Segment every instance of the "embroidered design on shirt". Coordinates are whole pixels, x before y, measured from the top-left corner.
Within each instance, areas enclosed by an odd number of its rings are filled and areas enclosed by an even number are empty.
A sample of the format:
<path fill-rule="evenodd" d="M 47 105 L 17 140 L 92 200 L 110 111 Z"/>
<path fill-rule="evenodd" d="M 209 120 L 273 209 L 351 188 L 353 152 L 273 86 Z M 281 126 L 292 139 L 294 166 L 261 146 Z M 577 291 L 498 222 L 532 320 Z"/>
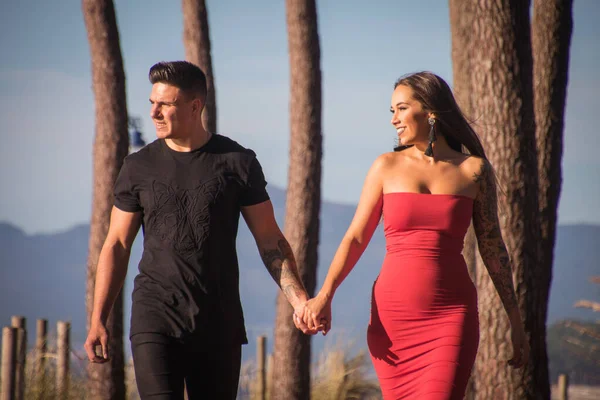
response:
<path fill-rule="evenodd" d="M 216 177 L 202 183 L 193 189 L 179 189 L 157 181 L 153 181 L 152 188 L 154 208 L 149 217 L 149 221 L 160 240 L 171 244 L 174 249 L 185 258 L 189 258 L 196 253 L 201 250 L 203 244 L 207 239 L 210 227 L 210 209 L 222 192 L 222 184 L 220 178 Z"/>

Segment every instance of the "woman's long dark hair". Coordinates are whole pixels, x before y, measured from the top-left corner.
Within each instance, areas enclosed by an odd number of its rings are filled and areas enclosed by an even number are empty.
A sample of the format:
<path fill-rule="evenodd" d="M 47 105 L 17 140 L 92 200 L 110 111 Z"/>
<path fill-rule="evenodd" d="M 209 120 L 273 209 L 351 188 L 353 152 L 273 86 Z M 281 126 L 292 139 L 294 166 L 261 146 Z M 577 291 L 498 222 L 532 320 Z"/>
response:
<path fill-rule="evenodd" d="M 420 103 L 425 111 L 435 114 L 436 124 L 436 134 L 442 135 L 453 150 L 463 153 L 463 146 L 472 155 L 487 159 L 483 146 L 477 134 L 471 126 L 460 109 L 448 84 L 440 77 L 430 72 L 424 71 L 403 76 L 395 82 L 394 89 L 401 85 L 412 89 L 414 99 Z M 410 146 L 400 146 L 395 147 L 394 151 L 401 151 Z"/>

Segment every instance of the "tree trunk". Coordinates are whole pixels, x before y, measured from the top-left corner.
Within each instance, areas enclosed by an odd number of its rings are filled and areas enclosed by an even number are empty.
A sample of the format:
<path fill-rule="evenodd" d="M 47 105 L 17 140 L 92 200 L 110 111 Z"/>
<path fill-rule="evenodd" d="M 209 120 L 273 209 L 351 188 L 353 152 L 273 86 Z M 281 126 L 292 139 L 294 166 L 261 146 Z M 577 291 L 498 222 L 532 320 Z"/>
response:
<path fill-rule="evenodd" d="M 473 12 L 473 4 L 459 0 L 449 0 L 449 5 L 452 40 L 453 89 L 454 94 L 458 104 L 468 120 L 472 121 L 476 119 L 475 111 L 473 109 L 473 104 L 471 82 L 471 72 L 472 68 L 471 61 L 476 50 L 471 40 Z M 466 235 L 464 247 L 463 255 L 467 264 L 471 278 L 474 279 L 477 253 L 476 248 L 476 239 L 474 233 L 472 223 Z"/>
<path fill-rule="evenodd" d="M 459 0 L 449 0 L 449 8 L 451 28 L 451 42 L 452 46 L 451 51 L 453 71 L 453 89 L 454 95 L 461 109 L 469 119 L 473 119 L 474 115 L 472 104 L 472 100 L 470 74 L 472 66 L 472 58 L 475 51 L 471 38 L 474 7 L 472 3 Z"/>
<path fill-rule="evenodd" d="M 557 210 L 561 189 L 562 177 L 561 164 L 562 160 L 564 116 L 569 59 L 569 51 L 572 28 L 572 0 L 534 0 L 532 30 L 534 101 L 538 163 L 540 236 L 539 245 L 539 278 L 536 282 L 536 335 L 540 340 L 533 342 L 531 356 L 540 364 L 547 364 L 548 360 L 545 341 L 540 339 L 546 337 L 547 301 L 550 291 L 557 220 Z M 537 369 L 533 380 L 540 385 L 547 385 L 549 378 L 547 369 Z"/>
<path fill-rule="evenodd" d="M 94 177 L 92 214 L 90 233 L 86 297 L 87 325 L 89 329 L 92 310 L 97 264 L 100 252 L 108 230 L 111 209 L 113 205 L 113 186 L 129 147 L 125 85 L 125 79 L 114 6 L 112 0 L 82 0 L 82 8 L 90 47 L 93 85 L 96 113 L 96 130 L 93 154 L 93 173 Z M 88 398 L 107 400 L 126 399 L 123 344 L 123 296 L 119 294 L 108 320 L 107 326 L 110 337 L 110 361 L 105 364 L 90 364 L 88 369 L 89 379 Z"/>
<path fill-rule="evenodd" d="M 195 64 L 200 67 L 206 76 L 207 82 L 207 93 L 206 102 L 202 117 L 205 129 L 212 133 L 217 133 L 216 97 L 215 94 L 214 77 L 212 67 L 211 49 L 209 33 L 209 29 L 206 5 L 204 0 L 182 0 L 182 7 L 184 23 L 184 31 L 183 38 L 186 56 L 186 60 Z"/>
<path fill-rule="evenodd" d="M 539 304 L 547 302 L 547 292 L 538 290 L 537 282 L 547 280 L 548 272 L 538 266 L 538 182 L 532 85 L 532 62 L 529 17 L 529 1 L 513 0 L 469 0 L 473 7 L 471 41 L 476 51 L 472 56 L 471 86 L 473 97 L 472 107 L 477 110 L 479 120 L 478 129 L 488 156 L 497 173 L 500 185 L 499 206 L 501 229 L 513 264 L 513 276 L 519 305 L 534 353 L 524 369 L 514 370 L 506 364 L 512 356 L 509 321 L 488 273 L 482 265 L 477 266 L 476 279 L 479 301 L 481 337 L 478 356 L 474 369 L 476 399 L 534 399 L 549 398 L 547 360 L 537 360 L 536 356 L 545 352 L 544 328 L 539 325 L 538 310 Z"/>
<path fill-rule="evenodd" d="M 473 13 L 473 4 L 462 0 L 449 0 L 449 6 L 452 42 L 453 87 L 453 91 L 458 104 L 468 120 L 475 121 L 477 116 L 473 108 L 471 81 L 470 77 L 472 68 L 471 61 L 475 51 L 471 37 Z M 473 224 L 471 223 L 464 240 L 463 256 L 467 265 L 471 279 L 475 282 L 478 253 L 476 247 L 476 239 Z M 467 387 L 466 396 L 467 400 L 474 399 L 476 377 L 472 376 Z"/>
<path fill-rule="evenodd" d="M 309 295 L 313 295 L 316 284 L 317 256 L 319 236 L 319 218 L 322 146 L 321 123 L 321 85 L 320 52 L 317 24 L 316 6 L 314 0 L 286 0 L 286 12 L 291 74 L 290 118 L 291 122 L 290 159 L 286 205 L 285 235 L 292 247 L 302 279 Z M 274 351 L 273 386 L 270 393 L 272 399 L 293 399 L 304 400 L 310 398 L 310 338 L 295 328 L 292 319 L 292 308 L 280 292 L 277 301 L 277 312 L 275 324 Z"/>

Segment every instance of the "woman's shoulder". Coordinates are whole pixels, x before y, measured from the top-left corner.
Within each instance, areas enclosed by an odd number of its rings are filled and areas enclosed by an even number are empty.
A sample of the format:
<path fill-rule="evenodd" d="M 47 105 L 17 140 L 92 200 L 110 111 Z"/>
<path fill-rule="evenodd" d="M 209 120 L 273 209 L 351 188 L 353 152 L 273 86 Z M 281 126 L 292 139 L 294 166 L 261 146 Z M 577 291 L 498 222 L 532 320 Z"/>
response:
<path fill-rule="evenodd" d="M 473 180 L 477 183 L 481 182 L 481 180 L 488 180 L 490 176 L 494 176 L 493 168 L 490 162 L 485 158 L 473 155 L 466 155 L 465 162 L 461 163 L 460 167 L 464 174 L 469 178 Z"/>
<path fill-rule="evenodd" d="M 374 161 L 372 165 L 372 169 L 385 169 L 390 167 L 395 166 L 402 162 L 406 157 L 402 154 L 398 152 L 390 151 L 392 152 L 387 152 L 379 155 Z"/>
<path fill-rule="evenodd" d="M 474 155 L 464 154 L 464 160 L 459 164 L 461 169 L 467 172 L 475 173 L 481 170 L 488 161 L 481 157 Z"/>

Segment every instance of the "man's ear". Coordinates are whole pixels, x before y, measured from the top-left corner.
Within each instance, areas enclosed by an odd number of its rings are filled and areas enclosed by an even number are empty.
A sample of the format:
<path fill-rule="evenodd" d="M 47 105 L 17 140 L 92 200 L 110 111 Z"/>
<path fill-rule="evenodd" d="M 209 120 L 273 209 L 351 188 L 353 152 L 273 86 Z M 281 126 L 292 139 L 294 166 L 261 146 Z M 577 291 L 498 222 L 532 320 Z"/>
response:
<path fill-rule="evenodd" d="M 204 107 L 204 105 L 201 99 L 197 98 L 193 100 L 192 105 L 192 109 L 193 113 L 198 113 L 199 115 L 201 114 Z"/>

